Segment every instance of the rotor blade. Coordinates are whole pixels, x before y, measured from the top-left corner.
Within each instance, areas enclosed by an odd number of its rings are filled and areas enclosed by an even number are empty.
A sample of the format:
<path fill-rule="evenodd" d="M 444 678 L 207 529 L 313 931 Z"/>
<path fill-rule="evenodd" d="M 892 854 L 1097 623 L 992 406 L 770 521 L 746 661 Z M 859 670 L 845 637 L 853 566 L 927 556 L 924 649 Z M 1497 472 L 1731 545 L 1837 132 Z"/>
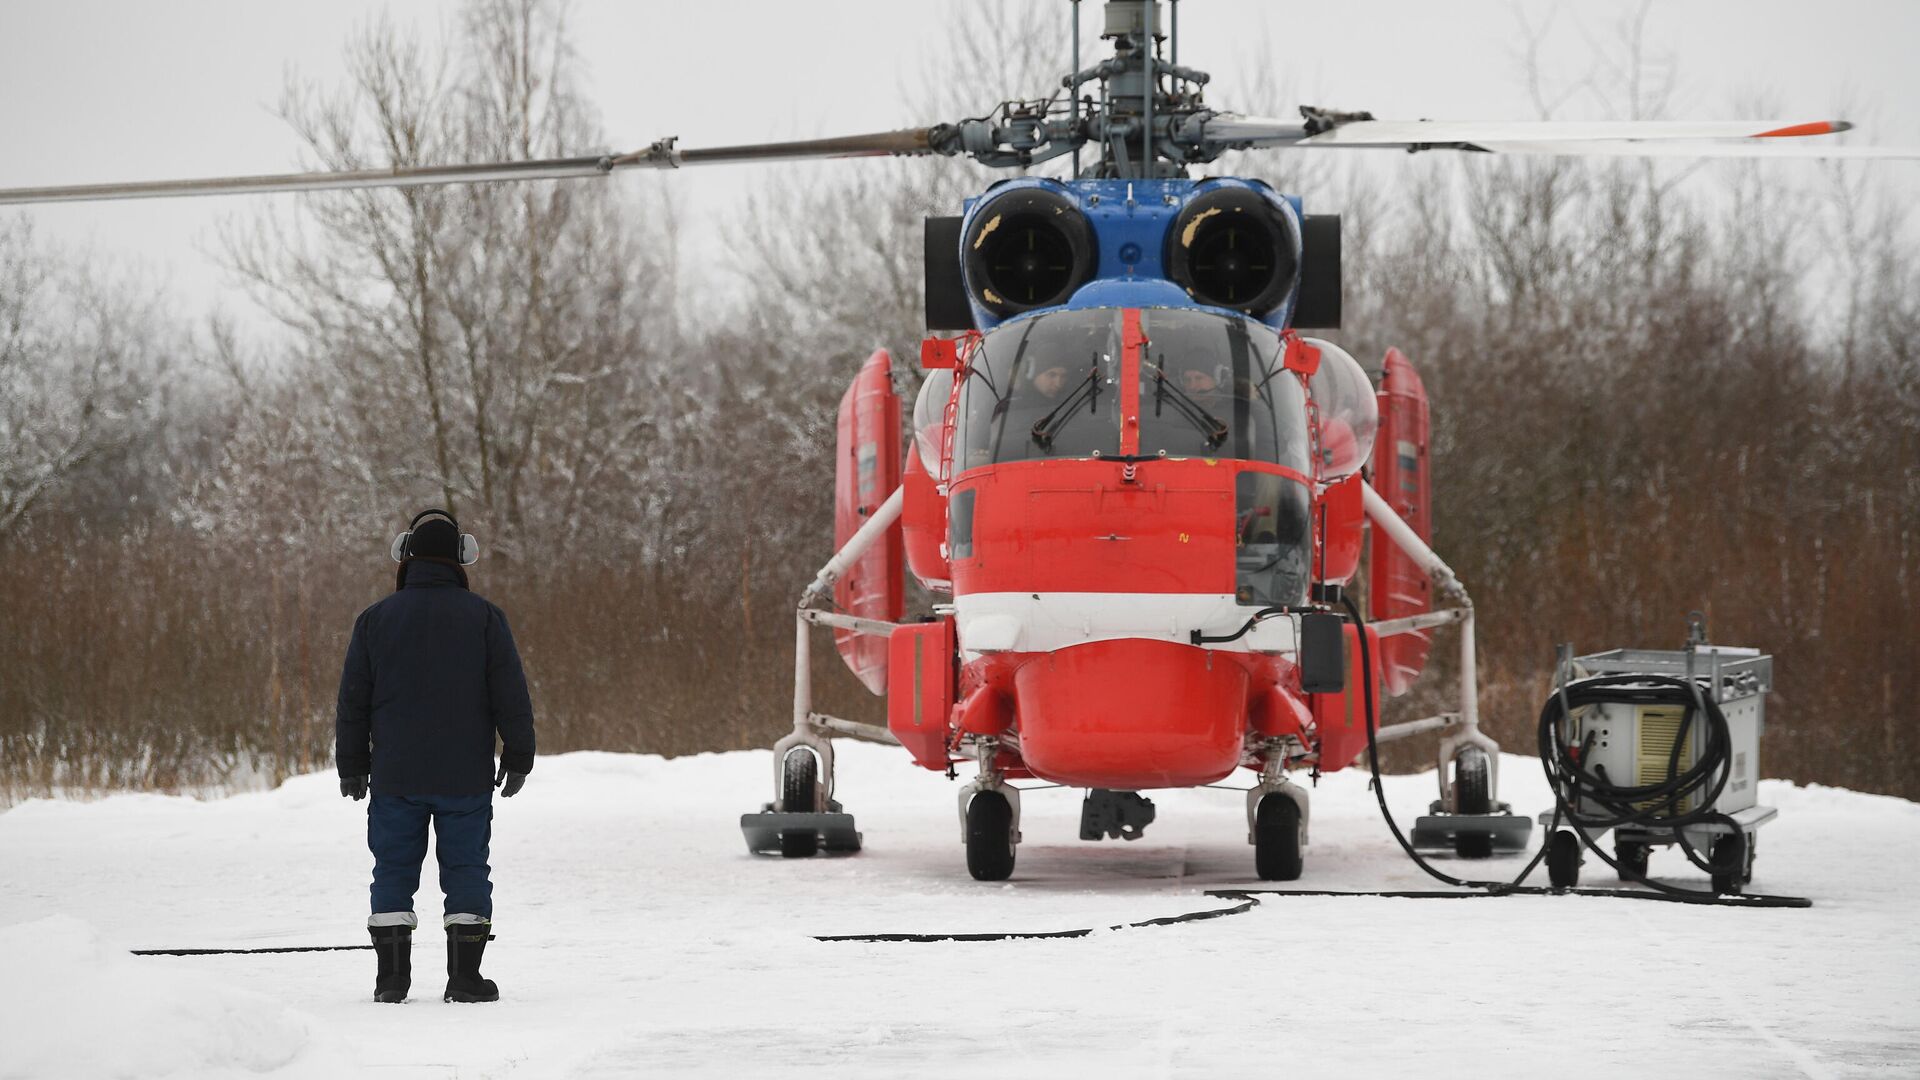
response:
<path fill-rule="evenodd" d="M 919 155 L 932 152 L 930 128 L 918 128 L 818 139 L 741 145 L 706 149 L 669 150 L 673 157 L 672 165 L 657 164 L 651 161 L 632 162 L 657 167 L 676 167 L 680 165 L 720 164 L 785 160 Z M 646 151 L 614 160 L 617 167 L 629 164 L 628 159 L 657 154 L 663 146 L 657 143 Z"/>
<path fill-rule="evenodd" d="M 1732 139 L 1771 139 L 1840 133 L 1853 127 L 1846 121 L 1787 122 L 1781 121 L 1437 121 L 1392 121 L 1359 120 L 1342 123 L 1298 141 L 1300 146 L 1396 147 L 1482 145 L 1490 143 L 1514 144 L 1543 141 L 1555 142 Z"/>
<path fill-rule="evenodd" d="M 614 166 L 607 156 L 528 161 L 269 175 L 68 186 L 0 189 L 0 205 L 56 202 L 394 187 L 415 187 L 467 182 L 568 178 L 604 175 Z"/>
<path fill-rule="evenodd" d="M 663 139 L 643 150 L 625 154 L 521 161 L 104 184 L 0 189 L 0 205 L 74 201 L 446 185 L 461 183 L 598 177 L 623 168 L 669 169 L 693 165 L 922 154 L 932 152 L 929 129 L 922 128 L 818 139 L 683 150 L 678 149 L 673 138 Z"/>
<path fill-rule="evenodd" d="M 1686 158 L 1820 160 L 1920 160 L 1920 147 L 1810 144 L 1749 140 L 1726 142 L 1594 141 L 1554 142 L 1547 141 L 1479 144 L 1477 148 L 1497 153 L 1619 158 Z"/>

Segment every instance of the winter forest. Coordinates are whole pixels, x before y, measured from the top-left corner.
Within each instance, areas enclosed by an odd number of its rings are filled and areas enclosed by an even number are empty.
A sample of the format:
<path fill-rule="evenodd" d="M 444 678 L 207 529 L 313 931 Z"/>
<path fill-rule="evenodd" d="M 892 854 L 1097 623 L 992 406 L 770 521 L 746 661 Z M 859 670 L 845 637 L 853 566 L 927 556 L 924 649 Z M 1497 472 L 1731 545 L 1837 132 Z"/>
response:
<path fill-rule="evenodd" d="M 0 216 L 0 803 L 55 790 L 252 788 L 331 765 L 334 692 L 353 616 L 393 586 L 386 546 L 414 508 L 449 506 L 484 545 L 473 586 L 508 611 L 525 658 L 545 753 L 588 748 L 675 754 L 765 746 L 789 727 L 793 600 L 831 551 L 834 412 L 847 382 L 875 346 L 892 350 L 906 403 L 918 384 L 923 216 L 954 212 L 991 174 L 945 158 L 768 177 L 698 298 L 689 294 L 672 176 L 320 194 L 259 201 L 219 250 L 285 334 L 266 345 L 222 320 L 184 321 L 159 282 L 37 237 L 25 215 Z M 1920 797 L 1920 256 L 1908 210 L 1868 167 L 1660 166 L 1402 156 L 1358 162 L 1265 157 L 1219 163 L 1345 215 L 1345 329 L 1332 337 L 1370 366 L 1395 345 L 1418 364 L 1433 398 L 1436 545 L 1473 591 L 1479 615 L 1483 720 L 1508 750 L 1528 750 L 1556 645 L 1677 647 L 1690 609 L 1704 610 L 1714 639 L 1774 653 L 1778 683 L 1763 751 L 1767 775 Z M 349 83 L 288 86 L 280 111 L 309 147 L 307 167 L 348 168 L 563 156 L 605 144 L 570 51 L 564 7 L 548 0 L 474 0 L 445 34 L 377 23 L 348 43 Z M 1042 94 L 1060 62 L 1054 11 L 1005 1 L 958 10 L 942 77 L 910 92 L 914 114 L 966 116 L 1013 93 Z M 882 713 L 821 637 L 814 654 L 821 710 L 878 723 Z M 1633 78 L 1613 107 L 1620 118 L 1664 115 L 1662 80 Z M 1242 74 L 1221 96 L 1278 115 L 1289 96 Z M 1642 67 L 1651 50 L 1628 26 L 1595 64 Z M 1389 709 L 1409 717 L 1445 707 L 1418 690 Z M 1397 765 L 1428 765 L 1425 743 L 1394 747 Z"/>

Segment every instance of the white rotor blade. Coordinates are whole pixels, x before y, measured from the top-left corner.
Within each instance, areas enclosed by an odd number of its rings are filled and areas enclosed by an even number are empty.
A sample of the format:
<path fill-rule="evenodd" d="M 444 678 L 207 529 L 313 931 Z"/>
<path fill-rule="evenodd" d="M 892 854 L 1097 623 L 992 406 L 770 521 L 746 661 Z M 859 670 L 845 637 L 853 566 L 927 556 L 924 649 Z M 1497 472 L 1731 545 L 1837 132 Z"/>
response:
<path fill-rule="evenodd" d="M 1770 139 L 1839 133 L 1853 127 L 1845 121 L 1788 122 L 1784 121 L 1438 121 L 1432 120 L 1398 121 L 1357 120 L 1343 123 L 1299 141 L 1299 146 L 1389 147 L 1515 144 L 1542 142 L 1565 143 L 1595 141 L 1651 141 L 1721 139 Z"/>
<path fill-rule="evenodd" d="M 1688 158 L 1821 160 L 1831 159 L 1920 160 L 1920 147 L 1818 144 L 1784 141 L 1749 139 L 1729 142 L 1568 141 L 1496 142 L 1476 144 L 1481 149 L 1498 153 L 1621 158 Z"/>

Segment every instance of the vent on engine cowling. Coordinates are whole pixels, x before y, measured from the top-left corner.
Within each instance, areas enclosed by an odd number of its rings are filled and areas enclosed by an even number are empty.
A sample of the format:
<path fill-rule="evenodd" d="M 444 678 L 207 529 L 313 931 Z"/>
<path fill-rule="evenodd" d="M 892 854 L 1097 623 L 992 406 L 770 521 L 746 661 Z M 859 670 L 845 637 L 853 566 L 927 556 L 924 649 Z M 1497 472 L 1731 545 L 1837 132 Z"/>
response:
<path fill-rule="evenodd" d="M 1285 302 L 1298 281 L 1300 240 L 1294 217 L 1283 205 L 1252 188 L 1232 186 L 1208 189 L 1192 199 L 1177 216 L 1168 234 L 1166 264 L 1169 277 L 1200 303 L 1237 310 L 1256 316 L 1266 315 Z"/>
<path fill-rule="evenodd" d="M 962 241 L 967 286 L 972 297 L 991 312 L 1002 317 L 1063 303 L 1093 275 L 1095 248 L 1092 228 L 1074 201 L 1065 194 L 1045 188 L 1022 187 L 993 197 L 974 212 Z"/>

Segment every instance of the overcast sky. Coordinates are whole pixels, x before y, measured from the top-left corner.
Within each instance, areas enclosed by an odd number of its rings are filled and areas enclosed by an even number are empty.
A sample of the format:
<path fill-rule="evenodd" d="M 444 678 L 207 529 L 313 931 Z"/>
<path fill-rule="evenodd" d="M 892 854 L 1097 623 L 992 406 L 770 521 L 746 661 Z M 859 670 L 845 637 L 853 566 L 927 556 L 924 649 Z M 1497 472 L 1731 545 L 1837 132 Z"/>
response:
<path fill-rule="evenodd" d="M 289 71 L 329 84 L 342 80 L 341 45 L 354 28 L 382 10 L 431 34 L 458 8 L 457 0 L 177 0 L 169 3 L 93 0 L 0 0 L 0 187 L 281 171 L 294 166 L 298 142 L 271 110 Z M 814 3 L 579 0 L 573 12 L 576 41 L 613 148 L 629 149 L 673 133 L 689 146 L 915 126 L 946 118 L 914 116 L 897 91 L 920 85 L 923 67 L 936 58 L 948 5 L 914 0 L 820 0 Z M 1638 3 L 1615 0 L 1341 0 L 1187 0 L 1182 6 L 1182 62 L 1215 72 L 1218 86 L 1232 87 L 1258 62 L 1270 63 L 1305 102 L 1369 110 L 1384 118 L 1533 118 L 1516 56 L 1522 19 L 1544 22 L 1558 9 L 1548 57 L 1552 69 L 1574 70 Z M 1650 43 L 1678 60 L 1673 118 L 1748 117 L 1759 100 L 1782 120 L 1824 119 L 1842 109 L 1863 128 L 1856 141 L 1920 144 L 1920 1 L 1894 0 L 1659 0 L 1648 22 Z M 94 248 L 145 266 L 168 281 L 187 310 L 246 305 L 207 256 L 219 221 L 288 195 L 47 206 L 22 211 L 44 237 Z M 711 235 L 768 167 L 737 166 L 676 173 L 694 229 Z M 1568 117 L 1602 115 L 1600 104 L 1584 97 L 1566 105 Z M 1883 166 L 1920 191 L 1920 165 Z M 1062 69 L 1066 68 L 1066 3 L 1032 0 L 1060 11 Z M 1088 0 L 1085 20 L 1097 23 L 1099 3 Z"/>

